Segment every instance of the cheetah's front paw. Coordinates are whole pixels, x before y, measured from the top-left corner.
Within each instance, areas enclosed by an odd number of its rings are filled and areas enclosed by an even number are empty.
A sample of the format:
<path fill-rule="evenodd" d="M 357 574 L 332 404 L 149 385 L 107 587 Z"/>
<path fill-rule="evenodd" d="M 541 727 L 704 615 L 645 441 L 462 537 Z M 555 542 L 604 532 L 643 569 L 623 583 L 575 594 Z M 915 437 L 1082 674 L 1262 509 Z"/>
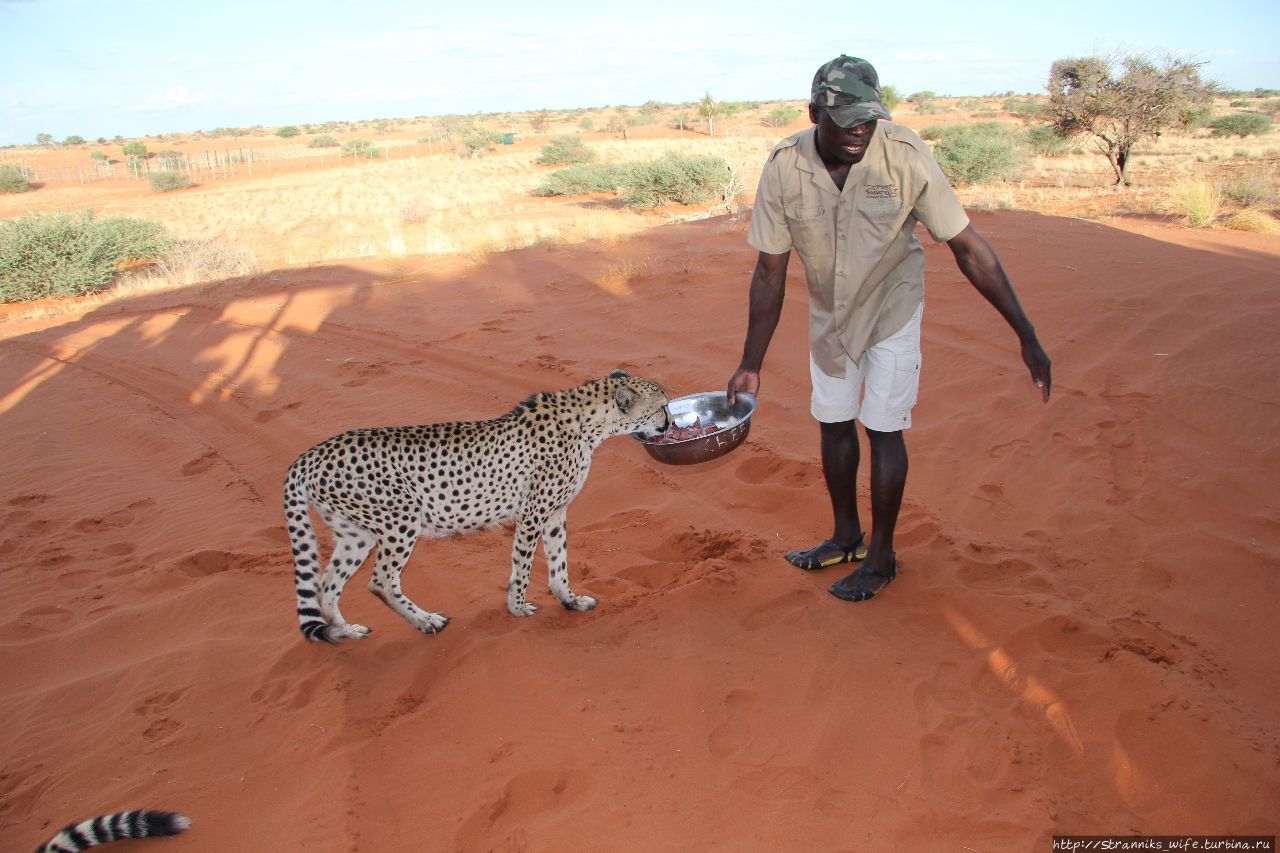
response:
<path fill-rule="evenodd" d="M 420 631 L 427 634 L 433 634 L 437 633 L 445 628 L 449 622 L 449 618 L 442 614 L 431 612 L 424 612 L 419 619 L 414 621 L 414 625 Z"/>

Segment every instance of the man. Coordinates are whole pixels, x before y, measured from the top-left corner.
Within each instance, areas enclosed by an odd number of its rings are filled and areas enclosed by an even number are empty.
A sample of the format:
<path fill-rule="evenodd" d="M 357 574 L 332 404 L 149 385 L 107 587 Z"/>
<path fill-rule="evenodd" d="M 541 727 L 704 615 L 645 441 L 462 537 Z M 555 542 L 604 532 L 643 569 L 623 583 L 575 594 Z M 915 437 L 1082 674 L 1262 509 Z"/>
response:
<path fill-rule="evenodd" d="M 835 516 L 832 537 L 808 549 L 789 552 L 786 560 L 806 571 L 859 561 L 862 565 L 830 587 L 831 594 L 851 602 L 871 599 L 897 575 L 893 539 L 909 464 L 902 431 L 909 428 L 919 382 L 924 253 L 913 232 L 918 221 L 924 224 L 935 239 L 948 244 L 962 273 L 1008 322 L 1020 341 L 1022 357 L 1046 403 L 1051 392 L 1050 363 L 993 249 L 973 228 L 927 146 L 912 131 L 892 122 L 880 98 L 878 75 L 868 61 L 843 55 L 823 65 L 813 79 L 809 115 L 814 126 L 781 141 L 771 153 L 760 180 L 748 241 L 760 253 L 751 282 L 749 320 L 742 360 L 726 387 L 731 400 L 738 391 L 758 393 L 762 363 L 781 314 L 789 256 L 794 247 L 804 264 L 809 290 L 809 329 L 812 415 L 820 422 L 822 467 Z M 871 452 L 872 533 L 866 548 L 855 497 L 860 453 L 856 425 L 861 420 Z"/>

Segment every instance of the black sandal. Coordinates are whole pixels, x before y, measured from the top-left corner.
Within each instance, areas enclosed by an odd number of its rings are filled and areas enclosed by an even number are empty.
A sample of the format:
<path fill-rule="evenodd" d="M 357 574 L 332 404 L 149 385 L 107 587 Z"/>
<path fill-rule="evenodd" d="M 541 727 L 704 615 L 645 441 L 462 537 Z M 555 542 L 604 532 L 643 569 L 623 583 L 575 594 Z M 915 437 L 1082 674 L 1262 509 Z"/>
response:
<path fill-rule="evenodd" d="M 845 601 L 858 602 L 869 600 L 874 597 L 888 585 L 896 576 L 896 556 L 892 560 L 888 573 L 874 572 L 861 567 L 839 581 L 831 585 L 829 591 L 832 595 Z M 852 588 L 841 586 L 844 582 L 852 580 Z M 879 583 L 875 584 L 878 579 Z"/>
<path fill-rule="evenodd" d="M 815 571 L 835 565 L 858 562 L 865 558 L 868 549 L 863 545 L 865 533 L 859 535 L 855 542 L 847 546 L 826 539 L 810 549 L 787 552 L 785 559 L 795 567 L 808 571 Z M 828 546 L 839 551 L 837 555 L 820 561 L 815 554 Z"/>

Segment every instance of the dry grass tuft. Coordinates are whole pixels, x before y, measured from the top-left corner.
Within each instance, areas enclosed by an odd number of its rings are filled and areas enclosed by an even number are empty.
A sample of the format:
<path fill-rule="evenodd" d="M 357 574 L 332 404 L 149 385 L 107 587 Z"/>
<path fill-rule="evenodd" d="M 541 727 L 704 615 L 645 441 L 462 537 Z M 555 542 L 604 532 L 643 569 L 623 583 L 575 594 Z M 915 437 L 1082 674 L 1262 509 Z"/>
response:
<path fill-rule="evenodd" d="M 1251 206 L 1242 209 L 1227 217 L 1223 223 L 1228 228 L 1234 230 L 1272 235 L 1280 234 L 1280 224 L 1270 212 L 1260 206 Z"/>
<path fill-rule="evenodd" d="M 1173 214 L 1181 216 L 1186 225 L 1197 228 L 1208 228 L 1215 224 L 1222 210 L 1223 198 L 1222 192 L 1213 182 L 1203 178 L 1186 178 L 1173 185 L 1168 192 L 1167 202 Z"/>
<path fill-rule="evenodd" d="M 251 252 L 216 240 L 186 240 L 181 242 L 159 262 L 146 268 L 123 275 L 109 293 L 112 298 L 120 298 L 163 289 L 187 286 L 192 284 L 254 275 L 261 271 L 261 265 Z"/>

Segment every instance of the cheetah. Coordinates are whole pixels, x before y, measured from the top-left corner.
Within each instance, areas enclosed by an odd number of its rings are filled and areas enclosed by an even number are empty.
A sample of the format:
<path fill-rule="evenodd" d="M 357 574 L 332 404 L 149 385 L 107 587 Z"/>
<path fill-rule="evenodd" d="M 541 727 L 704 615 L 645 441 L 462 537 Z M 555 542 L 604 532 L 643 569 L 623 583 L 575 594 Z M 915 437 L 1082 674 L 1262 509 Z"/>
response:
<path fill-rule="evenodd" d="M 299 629 L 308 640 L 335 643 L 367 637 L 372 629 L 345 621 L 338 607 L 344 586 L 376 546 L 377 552 L 369 590 L 416 629 L 432 635 L 449 624 L 446 616 L 420 608 L 401 591 L 400 577 L 418 538 L 447 536 L 477 530 L 511 518 L 516 520 L 506 607 L 514 617 L 531 616 L 537 609 L 526 597 L 536 545 L 541 538 L 548 567 L 550 591 L 568 611 L 589 611 L 597 606 L 596 598 L 571 592 L 567 563 L 566 508 L 586 482 L 594 449 L 611 435 L 630 434 L 643 440 L 659 436 L 671 426 L 667 395 L 659 384 L 615 370 L 606 378 L 562 391 L 536 393 L 507 413 L 492 420 L 353 430 L 327 439 L 303 453 L 289 468 L 284 483 L 284 510 L 294 558 Z M 334 535 L 328 564 L 322 564 L 308 506 L 314 507 Z"/>

